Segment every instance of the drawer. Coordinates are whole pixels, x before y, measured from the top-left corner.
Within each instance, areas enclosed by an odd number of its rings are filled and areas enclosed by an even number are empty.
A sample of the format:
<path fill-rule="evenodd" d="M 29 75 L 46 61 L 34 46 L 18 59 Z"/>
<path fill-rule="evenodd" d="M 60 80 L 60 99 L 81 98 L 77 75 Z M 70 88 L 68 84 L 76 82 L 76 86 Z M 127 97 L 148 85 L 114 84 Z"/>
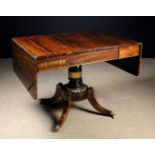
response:
<path fill-rule="evenodd" d="M 54 68 L 66 67 L 79 65 L 91 63 L 106 61 L 116 59 L 118 59 L 118 49 L 113 48 L 115 49 L 110 49 L 95 51 L 89 51 L 81 53 L 76 53 L 69 55 L 64 56 L 62 57 L 52 58 L 40 60 L 38 62 L 38 70 L 46 70 Z"/>
<path fill-rule="evenodd" d="M 131 45 L 133 46 L 124 47 L 120 47 L 119 50 L 119 59 L 130 57 L 137 56 L 139 55 L 139 51 L 140 49 L 139 45 Z"/>
<path fill-rule="evenodd" d="M 70 66 L 82 64 L 92 63 L 106 61 L 116 59 L 118 58 L 118 49 L 112 48 L 114 49 L 108 49 L 96 51 L 87 52 L 78 54 L 72 55 L 67 58 L 67 64 Z"/>

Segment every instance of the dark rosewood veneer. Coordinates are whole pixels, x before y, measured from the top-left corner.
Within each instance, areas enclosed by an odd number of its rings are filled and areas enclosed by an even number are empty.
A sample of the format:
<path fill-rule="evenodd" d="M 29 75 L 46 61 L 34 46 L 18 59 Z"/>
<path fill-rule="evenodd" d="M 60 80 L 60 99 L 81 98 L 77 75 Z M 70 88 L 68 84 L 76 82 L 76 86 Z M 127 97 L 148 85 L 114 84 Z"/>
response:
<path fill-rule="evenodd" d="M 67 117 L 69 110 L 72 101 L 80 101 L 86 99 L 88 99 L 92 106 L 102 114 L 113 118 L 113 113 L 99 105 L 94 95 L 94 91 L 92 87 L 88 87 L 82 80 L 82 65 L 100 62 L 107 62 L 116 66 L 132 74 L 137 75 L 139 74 L 140 61 L 142 48 L 142 44 L 138 42 L 126 38 L 109 35 L 104 33 L 90 32 L 85 32 L 81 33 L 66 33 L 46 35 L 27 36 L 21 37 L 12 38 L 13 62 L 14 70 L 34 99 L 37 99 L 37 73 L 40 71 L 51 70 L 63 67 L 69 68 L 69 83 L 64 85 L 60 83 L 57 86 L 55 95 L 50 99 L 43 99 L 42 103 L 46 105 L 47 102 L 53 103 L 58 97 L 62 97 L 66 104 L 61 117 L 57 124 L 57 129 L 62 125 Z"/>

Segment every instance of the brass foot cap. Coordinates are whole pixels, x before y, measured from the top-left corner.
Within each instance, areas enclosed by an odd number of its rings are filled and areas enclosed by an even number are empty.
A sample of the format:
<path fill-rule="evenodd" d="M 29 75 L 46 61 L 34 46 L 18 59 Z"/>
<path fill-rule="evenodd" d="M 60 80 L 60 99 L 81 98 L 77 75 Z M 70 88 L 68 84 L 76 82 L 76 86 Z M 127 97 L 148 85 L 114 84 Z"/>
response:
<path fill-rule="evenodd" d="M 55 132 L 59 131 L 61 127 L 59 124 L 57 124 L 54 129 Z"/>

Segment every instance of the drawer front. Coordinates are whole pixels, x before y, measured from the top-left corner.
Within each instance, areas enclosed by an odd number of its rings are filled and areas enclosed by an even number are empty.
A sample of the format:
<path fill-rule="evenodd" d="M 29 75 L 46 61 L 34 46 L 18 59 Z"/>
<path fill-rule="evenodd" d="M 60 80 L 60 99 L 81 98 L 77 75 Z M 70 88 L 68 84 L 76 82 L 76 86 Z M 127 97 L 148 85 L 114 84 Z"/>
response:
<path fill-rule="evenodd" d="M 81 53 L 70 55 L 64 57 L 54 58 L 45 59 L 38 62 L 38 69 L 39 71 L 43 70 L 54 69 L 54 68 L 67 67 L 72 66 L 85 64 L 99 62 L 111 60 L 116 59 L 118 59 L 118 49 L 105 49 L 107 50 L 93 51 Z"/>
<path fill-rule="evenodd" d="M 82 53 L 74 55 L 68 57 L 67 61 L 69 66 L 72 65 L 70 66 L 82 64 L 92 63 L 106 61 L 116 59 L 118 58 L 118 49 L 108 49 L 106 50 L 96 51 L 84 53 Z"/>
<path fill-rule="evenodd" d="M 139 51 L 140 49 L 139 45 L 131 45 L 133 46 L 125 47 L 120 47 L 119 50 L 119 59 L 130 57 L 137 56 L 139 55 Z"/>

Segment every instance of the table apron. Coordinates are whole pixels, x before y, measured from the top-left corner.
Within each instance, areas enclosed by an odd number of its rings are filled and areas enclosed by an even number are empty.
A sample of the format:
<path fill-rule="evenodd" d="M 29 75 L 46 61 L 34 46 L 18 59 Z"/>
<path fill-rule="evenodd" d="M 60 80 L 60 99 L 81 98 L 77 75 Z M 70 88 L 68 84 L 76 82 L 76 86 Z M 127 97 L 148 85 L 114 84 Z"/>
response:
<path fill-rule="evenodd" d="M 118 48 L 111 48 L 113 49 L 109 49 L 96 51 L 85 52 L 77 54 L 74 54 L 66 56 L 54 58 L 49 58 L 41 60 L 38 60 L 38 71 L 49 70 L 49 69 L 53 69 L 61 67 L 66 67 L 80 65 L 93 63 L 105 61 L 111 60 L 118 59 Z"/>

